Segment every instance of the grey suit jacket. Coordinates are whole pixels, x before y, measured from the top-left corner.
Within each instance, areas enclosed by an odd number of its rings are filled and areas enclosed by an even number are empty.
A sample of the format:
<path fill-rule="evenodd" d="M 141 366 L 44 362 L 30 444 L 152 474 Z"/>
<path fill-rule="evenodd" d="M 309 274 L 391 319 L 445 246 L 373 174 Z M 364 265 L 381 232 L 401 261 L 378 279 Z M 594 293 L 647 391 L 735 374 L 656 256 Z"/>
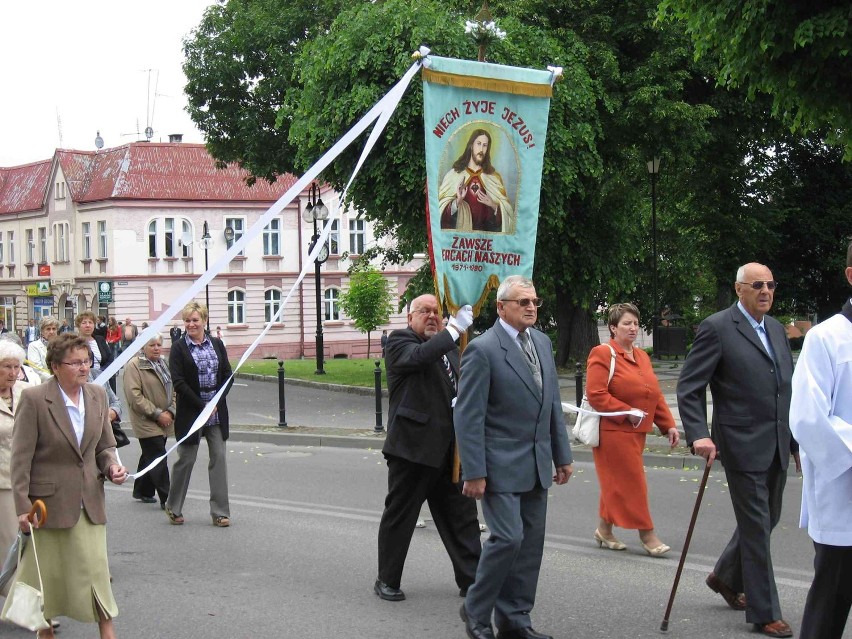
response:
<path fill-rule="evenodd" d="M 82 505 L 92 522 L 99 525 L 106 522 L 104 491 L 101 475 L 106 475 L 110 466 L 118 463 L 115 453 L 115 441 L 109 419 L 106 393 L 102 387 L 92 384 L 84 385 L 85 420 L 82 441 L 79 446 L 57 382 L 53 379 L 43 384 L 25 389 L 16 412 L 12 444 L 11 474 L 17 515 L 29 512 L 34 499 L 44 500 L 48 512 L 46 528 L 72 528 L 79 519 Z"/>
<path fill-rule="evenodd" d="M 518 345 L 497 321 L 492 328 L 469 344 L 462 357 L 458 397 L 454 413 L 454 423 L 459 445 L 464 480 L 487 478 L 486 490 L 497 492 L 525 492 L 533 489 L 538 481 L 545 489 L 552 484 L 553 466 L 573 463 L 573 457 L 563 417 L 551 341 L 542 333 L 530 328 L 530 334 L 542 368 L 543 390 L 540 398 L 535 382 Z"/>
<path fill-rule="evenodd" d="M 779 456 L 782 468 L 786 469 L 794 442 L 789 427 L 789 416 L 793 362 L 788 340 L 783 326 L 773 318 L 765 315 L 764 324 L 777 361 L 773 361 L 749 321 L 735 305 L 708 317 L 701 323 L 692 348 L 686 360 L 677 386 L 678 406 L 688 444 L 702 438 L 711 437 L 706 418 L 705 389 L 709 383 L 713 399 L 712 437 L 724 465 L 731 469 L 750 472 L 767 470 L 775 456 Z"/>

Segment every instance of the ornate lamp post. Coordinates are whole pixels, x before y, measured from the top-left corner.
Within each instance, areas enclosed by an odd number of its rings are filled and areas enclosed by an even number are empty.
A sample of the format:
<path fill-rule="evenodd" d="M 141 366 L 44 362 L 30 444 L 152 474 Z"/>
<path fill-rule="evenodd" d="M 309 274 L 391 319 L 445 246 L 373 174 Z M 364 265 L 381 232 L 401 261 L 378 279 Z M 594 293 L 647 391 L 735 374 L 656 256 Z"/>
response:
<path fill-rule="evenodd" d="M 660 158 L 656 157 L 648 161 L 648 173 L 651 177 L 651 251 L 654 257 L 653 316 L 652 324 L 651 328 L 653 337 L 654 356 L 657 354 L 657 325 L 660 315 L 659 300 L 657 296 L 657 175 L 660 171 Z"/>
<path fill-rule="evenodd" d="M 204 263 L 205 273 L 208 269 L 208 250 L 212 245 L 213 241 L 209 231 L 208 223 L 204 220 L 203 227 L 203 233 L 200 242 L 201 245 L 204 250 Z M 208 334 L 210 333 L 210 313 L 209 290 L 209 285 L 205 286 L 206 304 L 208 310 L 207 325 L 206 329 Z"/>
<path fill-rule="evenodd" d="M 324 367 L 324 350 L 322 320 L 321 278 L 320 271 L 321 266 L 328 258 L 328 248 L 326 243 L 321 249 L 315 260 L 316 327 L 316 357 L 317 369 L 314 374 L 320 375 L 325 374 Z M 317 226 L 317 220 L 323 221 L 328 218 L 329 212 L 319 196 L 319 187 L 315 181 L 310 188 L 307 204 L 303 213 L 303 219 L 307 222 L 313 222 L 313 234 L 308 251 L 312 252 L 319 237 Z"/>

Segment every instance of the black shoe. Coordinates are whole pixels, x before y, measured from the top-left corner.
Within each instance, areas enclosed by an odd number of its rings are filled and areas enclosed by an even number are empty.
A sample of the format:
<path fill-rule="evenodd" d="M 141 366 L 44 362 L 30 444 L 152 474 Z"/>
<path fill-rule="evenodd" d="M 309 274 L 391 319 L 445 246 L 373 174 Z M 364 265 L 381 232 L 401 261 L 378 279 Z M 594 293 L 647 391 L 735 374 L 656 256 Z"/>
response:
<path fill-rule="evenodd" d="M 552 636 L 543 634 L 536 631 L 530 627 L 526 627 L 524 628 L 518 628 L 506 630 L 501 630 L 498 634 L 498 639 L 553 639 Z"/>
<path fill-rule="evenodd" d="M 388 601 L 402 601 L 406 599 L 404 592 L 401 589 L 392 587 L 377 579 L 374 585 L 374 593 L 382 599 Z"/>
<path fill-rule="evenodd" d="M 157 499 L 153 497 L 141 496 L 134 496 L 134 498 L 142 502 L 147 504 L 152 503 L 156 503 Z"/>
<path fill-rule="evenodd" d="M 495 639 L 493 631 L 490 624 L 486 625 L 481 624 L 475 620 L 469 618 L 464 604 L 461 605 L 460 611 L 460 615 L 465 624 L 466 633 L 470 639 Z"/>

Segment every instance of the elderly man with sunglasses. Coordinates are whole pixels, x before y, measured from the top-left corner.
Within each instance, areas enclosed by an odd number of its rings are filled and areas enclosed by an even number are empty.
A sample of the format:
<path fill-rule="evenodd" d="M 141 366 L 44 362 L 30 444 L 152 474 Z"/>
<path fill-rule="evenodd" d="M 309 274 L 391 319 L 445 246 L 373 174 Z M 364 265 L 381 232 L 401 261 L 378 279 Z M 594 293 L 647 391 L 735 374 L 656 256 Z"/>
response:
<path fill-rule="evenodd" d="M 472 341 L 464 353 L 458 400 L 454 415 L 464 480 L 463 494 L 482 501 L 483 513 L 491 534 L 485 542 L 475 580 L 460 611 L 467 634 L 472 639 L 495 639 L 491 622 L 493 614 L 498 639 L 550 639 L 548 635 L 533 630 L 530 614 L 534 606 L 544 543 L 548 489 L 553 484 L 565 484 L 571 476 L 573 457 L 563 417 L 551 341 L 545 334 L 533 328 L 541 302 L 531 281 L 520 276 L 509 276 L 501 284 L 497 292 L 498 319 L 491 329 Z"/>
<path fill-rule="evenodd" d="M 770 534 L 779 521 L 790 454 L 794 454 L 799 468 L 797 447 L 789 426 L 793 361 L 785 329 L 779 322 L 767 315 L 772 306 L 776 283 L 769 268 L 759 263 L 748 263 L 737 271 L 735 288 L 739 301 L 729 308 L 708 317 L 700 325 L 692 348 L 686 360 L 677 386 L 678 406 L 688 443 L 696 454 L 708 460 L 719 458 L 724 466 L 737 526 L 730 541 L 706 580 L 708 587 L 722 596 L 731 609 L 746 611 L 746 621 L 753 624 L 758 632 L 770 637 L 790 637 L 794 632 L 783 619 L 770 554 Z M 707 426 L 705 396 L 709 384 L 713 399 L 712 435 Z"/>

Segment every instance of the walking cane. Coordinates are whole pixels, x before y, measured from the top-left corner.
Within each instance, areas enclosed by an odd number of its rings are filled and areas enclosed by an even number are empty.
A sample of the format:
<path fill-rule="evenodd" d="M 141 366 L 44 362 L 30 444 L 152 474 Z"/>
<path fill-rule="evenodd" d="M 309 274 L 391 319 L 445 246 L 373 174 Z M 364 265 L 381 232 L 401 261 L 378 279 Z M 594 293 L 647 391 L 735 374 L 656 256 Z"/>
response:
<path fill-rule="evenodd" d="M 664 633 L 668 631 L 669 619 L 675 597 L 686 558 L 703 496 L 713 461 L 708 459 L 703 475 L 691 519 L 673 584 L 669 600 L 661 626 L 660 631 Z"/>

